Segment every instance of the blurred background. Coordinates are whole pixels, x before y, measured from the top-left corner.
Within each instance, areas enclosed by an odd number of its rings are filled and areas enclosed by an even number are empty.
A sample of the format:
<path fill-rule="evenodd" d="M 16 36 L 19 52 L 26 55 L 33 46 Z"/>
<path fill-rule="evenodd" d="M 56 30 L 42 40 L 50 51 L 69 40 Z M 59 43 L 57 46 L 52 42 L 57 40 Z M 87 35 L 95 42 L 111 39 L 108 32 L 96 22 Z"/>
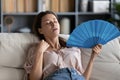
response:
<path fill-rule="evenodd" d="M 120 0 L 0 0 L 0 32 L 3 33 L 27 33 L 25 32 L 31 33 L 32 31 L 32 26 L 35 15 L 42 11 L 49 10 L 56 12 L 56 13 L 58 16 L 61 27 L 61 33 L 64 34 L 70 34 L 73 30 L 76 27 L 82 23 L 89 20 L 99 19 L 106 20 L 112 23 L 117 27 L 120 28 Z"/>

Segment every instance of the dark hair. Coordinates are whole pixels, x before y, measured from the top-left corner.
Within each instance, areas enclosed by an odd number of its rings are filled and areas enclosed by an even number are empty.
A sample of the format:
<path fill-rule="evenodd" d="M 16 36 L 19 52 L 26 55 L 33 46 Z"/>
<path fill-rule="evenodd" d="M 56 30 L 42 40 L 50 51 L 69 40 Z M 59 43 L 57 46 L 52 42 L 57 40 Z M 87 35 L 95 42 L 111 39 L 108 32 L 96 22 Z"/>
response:
<path fill-rule="evenodd" d="M 41 22 L 43 17 L 48 14 L 52 14 L 57 18 L 58 18 L 56 14 L 54 12 L 50 11 L 42 11 L 44 12 L 40 12 L 37 16 L 36 14 L 33 25 L 33 31 L 32 31 L 40 40 L 45 39 L 43 34 L 40 34 L 38 30 L 40 27 L 41 29 Z"/>
<path fill-rule="evenodd" d="M 58 19 L 57 15 L 53 12 L 51 11 L 44 11 L 40 12 L 37 16 L 36 14 L 33 24 L 33 31 L 32 31 L 40 40 L 44 39 L 45 41 L 45 39 L 44 35 L 39 33 L 38 29 L 41 28 L 41 22 L 43 17 L 48 14 L 52 14 Z M 66 46 L 66 42 L 63 38 L 59 37 L 59 39 L 61 46 L 65 47 Z"/>

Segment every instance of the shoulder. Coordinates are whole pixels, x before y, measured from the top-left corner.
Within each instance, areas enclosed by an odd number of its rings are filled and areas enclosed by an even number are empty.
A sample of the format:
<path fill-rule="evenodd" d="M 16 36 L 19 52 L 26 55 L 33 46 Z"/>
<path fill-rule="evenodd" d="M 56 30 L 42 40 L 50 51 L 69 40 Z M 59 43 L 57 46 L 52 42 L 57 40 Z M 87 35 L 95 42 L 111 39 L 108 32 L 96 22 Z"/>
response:
<path fill-rule="evenodd" d="M 39 43 L 32 43 L 34 44 L 30 44 L 28 48 L 27 55 L 27 57 L 29 57 L 33 56 Z"/>
<path fill-rule="evenodd" d="M 34 50 L 35 50 L 36 46 L 37 48 L 37 43 L 36 43 L 29 45 L 28 52 L 28 53 Z"/>
<path fill-rule="evenodd" d="M 30 44 L 28 50 L 26 57 L 26 59 L 24 64 L 24 68 L 28 74 L 29 72 L 30 74 L 34 61 L 35 51 L 38 44 L 39 43 L 33 43 L 35 44 Z"/>
<path fill-rule="evenodd" d="M 28 51 L 32 51 L 35 50 L 41 41 L 40 41 L 36 43 L 34 43 L 29 45 L 28 50 Z"/>

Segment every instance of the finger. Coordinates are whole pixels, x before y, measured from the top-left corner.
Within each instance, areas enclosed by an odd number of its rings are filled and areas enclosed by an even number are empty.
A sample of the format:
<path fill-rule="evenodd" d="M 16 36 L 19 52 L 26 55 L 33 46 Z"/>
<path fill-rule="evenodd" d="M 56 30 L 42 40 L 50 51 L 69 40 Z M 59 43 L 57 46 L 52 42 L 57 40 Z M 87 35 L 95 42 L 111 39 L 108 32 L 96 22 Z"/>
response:
<path fill-rule="evenodd" d="M 99 44 L 94 47 L 94 48 L 99 50 L 100 48 L 101 50 L 102 46 L 103 45 Z"/>
<path fill-rule="evenodd" d="M 44 41 L 44 40 L 40 40 L 39 43 L 45 42 Z"/>
<path fill-rule="evenodd" d="M 43 38 L 41 41 L 42 42 L 44 42 Z"/>
<path fill-rule="evenodd" d="M 95 50 L 100 49 L 98 45 L 97 44 L 94 48 Z"/>
<path fill-rule="evenodd" d="M 93 48 L 93 51 L 98 54 L 100 52 L 100 48 L 96 46 L 96 47 Z"/>
<path fill-rule="evenodd" d="M 96 46 L 95 49 L 97 51 L 101 51 L 101 48 L 98 46 Z"/>
<path fill-rule="evenodd" d="M 98 44 L 98 46 L 101 50 L 102 47 L 102 44 Z"/>
<path fill-rule="evenodd" d="M 101 49 L 97 44 L 96 48 L 97 50 Z"/>

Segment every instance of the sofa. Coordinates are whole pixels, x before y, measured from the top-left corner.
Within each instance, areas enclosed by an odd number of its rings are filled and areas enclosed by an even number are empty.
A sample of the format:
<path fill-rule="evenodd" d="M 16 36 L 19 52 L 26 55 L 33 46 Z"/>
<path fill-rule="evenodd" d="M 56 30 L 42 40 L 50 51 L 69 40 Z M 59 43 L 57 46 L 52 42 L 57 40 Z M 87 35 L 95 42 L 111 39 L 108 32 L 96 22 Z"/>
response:
<path fill-rule="evenodd" d="M 30 33 L 0 33 L 0 80 L 23 80 L 23 79 L 25 72 L 25 71 L 23 67 L 29 46 L 34 43 L 38 42 L 38 38 Z M 92 72 L 90 80 L 120 80 L 120 37 L 118 37 L 104 45 L 103 44 L 103 48 L 101 54 L 99 54 L 95 61 Z M 82 59 L 83 67 L 86 68 L 86 66 L 90 57 L 90 55 L 91 49 L 81 48 L 80 47 L 82 54 Z M 69 36 L 70 35 L 65 35 L 61 34 L 60 36 L 66 39 L 67 40 Z"/>

